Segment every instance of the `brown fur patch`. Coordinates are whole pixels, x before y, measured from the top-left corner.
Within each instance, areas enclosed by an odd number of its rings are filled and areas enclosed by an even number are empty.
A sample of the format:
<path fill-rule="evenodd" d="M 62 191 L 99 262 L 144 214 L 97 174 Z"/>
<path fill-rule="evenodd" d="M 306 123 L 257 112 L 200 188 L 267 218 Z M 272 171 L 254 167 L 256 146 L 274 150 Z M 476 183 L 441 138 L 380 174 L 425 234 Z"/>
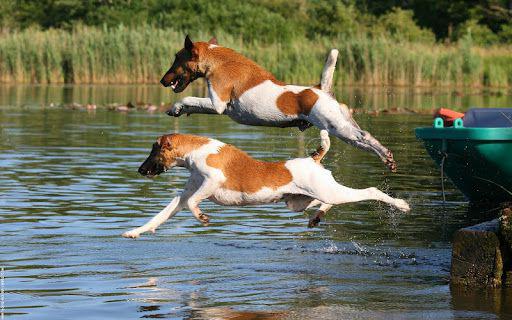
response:
<path fill-rule="evenodd" d="M 160 159 L 163 164 L 167 166 L 172 163 L 178 158 L 183 158 L 191 152 L 197 149 L 210 142 L 210 139 L 205 137 L 192 135 L 182 134 L 171 134 L 160 137 L 156 142 L 161 146 Z"/>
<path fill-rule="evenodd" d="M 226 102 L 233 98 L 238 98 L 247 90 L 267 80 L 269 80 L 279 85 L 284 85 L 284 83 L 279 81 L 268 71 L 263 68 L 253 61 L 231 49 L 223 47 L 208 48 L 208 43 L 202 42 L 197 42 L 193 44 L 198 51 L 200 64 L 203 68 L 216 93 L 222 101 Z"/>
<path fill-rule="evenodd" d="M 303 114 L 308 115 L 318 99 L 318 95 L 310 89 L 306 89 L 296 94 L 290 91 L 285 92 L 279 96 L 276 102 L 277 106 L 282 113 L 289 115 L 294 115 Z"/>
<path fill-rule="evenodd" d="M 289 170 L 285 166 L 285 162 L 265 162 L 254 159 L 244 152 L 231 145 L 224 145 L 217 154 L 212 154 L 207 157 L 206 162 L 209 166 L 219 169 L 224 173 L 226 180 L 222 187 L 230 190 L 248 193 L 254 193 L 265 187 L 276 189 L 287 184 L 292 181 L 292 176 Z"/>

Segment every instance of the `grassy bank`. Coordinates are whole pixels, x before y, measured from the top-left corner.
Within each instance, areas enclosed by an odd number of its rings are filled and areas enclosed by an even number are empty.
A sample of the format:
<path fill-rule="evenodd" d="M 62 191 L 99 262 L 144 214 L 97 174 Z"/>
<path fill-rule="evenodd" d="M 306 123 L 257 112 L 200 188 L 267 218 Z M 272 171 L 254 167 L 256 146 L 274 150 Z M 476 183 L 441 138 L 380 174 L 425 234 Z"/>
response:
<path fill-rule="evenodd" d="M 339 84 L 376 85 L 457 86 L 483 86 L 512 87 L 512 47 L 493 47 L 485 48 L 472 46 L 469 39 L 452 46 L 411 43 L 400 43 L 384 38 L 355 37 L 348 39 L 319 39 L 315 41 L 294 40 L 281 44 L 246 43 L 241 39 L 222 34 L 216 34 L 220 44 L 239 50 L 273 72 L 280 79 L 296 83 L 311 84 L 318 82 L 324 59 L 329 49 L 333 47 L 340 49 L 336 79 Z M 0 83 L 157 83 L 172 61 L 175 52 L 182 47 L 183 33 L 148 26 L 129 29 L 121 26 L 112 28 L 77 27 L 73 31 L 53 30 L 41 31 L 29 29 L 24 31 L 0 34 Z M 210 36 L 206 34 L 194 34 L 193 40 L 207 40 Z"/>

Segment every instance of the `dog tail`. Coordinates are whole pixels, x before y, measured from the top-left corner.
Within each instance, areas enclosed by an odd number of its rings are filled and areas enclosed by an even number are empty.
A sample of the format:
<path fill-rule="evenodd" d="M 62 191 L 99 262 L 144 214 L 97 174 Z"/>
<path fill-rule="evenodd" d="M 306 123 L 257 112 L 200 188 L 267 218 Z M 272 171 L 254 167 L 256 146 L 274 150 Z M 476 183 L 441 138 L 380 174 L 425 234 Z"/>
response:
<path fill-rule="evenodd" d="M 334 72 L 339 52 L 337 49 L 331 49 L 324 65 L 324 68 L 322 72 L 321 79 L 320 88 L 321 90 L 330 94 L 334 97 L 333 90 L 332 92 L 333 80 Z M 346 104 L 340 103 L 340 108 L 342 113 L 349 121 L 355 128 L 360 129 L 359 125 L 355 122 L 349 109 Z"/>
<path fill-rule="evenodd" d="M 332 49 L 329 53 L 325 62 L 323 70 L 321 75 L 320 88 L 323 91 L 332 94 L 333 77 L 339 51 L 336 49 Z"/>
<path fill-rule="evenodd" d="M 315 152 L 312 153 L 311 156 L 316 163 L 320 163 L 323 158 L 328 151 L 329 151 L 330 145 L 330 141 L 329 137 L 328 132 L 327 130 L 321 130 L 320 133 L 321 142 L 320 145 Z"/>

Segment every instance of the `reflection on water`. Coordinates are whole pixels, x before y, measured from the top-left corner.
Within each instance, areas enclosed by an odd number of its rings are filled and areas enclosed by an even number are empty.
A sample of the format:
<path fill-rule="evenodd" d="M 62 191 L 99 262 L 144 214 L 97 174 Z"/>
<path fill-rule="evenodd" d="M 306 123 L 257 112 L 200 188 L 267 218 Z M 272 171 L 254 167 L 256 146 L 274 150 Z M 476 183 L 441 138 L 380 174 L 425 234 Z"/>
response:
<path fill-rule="evenodd" d="M 375 111 L 402 108 L 427 113 L 436 108 L 445 107 L 460 110 L 465 110 L 470 107 L 512 107 L 512 93 L 507 89 L 461 89 L 439 88 L 383 87 L 336 87 L 336 95 L 338 99 L 356 110 L 368 110 Z M 0 106 L 19 106 L 30 105 L 47 106 L 52 103 L 57 104 L 61 103 L 68 104 L 75 102 L 84 104 L 91 103 L 102 105 L 110 103 L 145 102 L 156 104 L 167 103 L 171 100 L 170 91 L 159 86 L 145 85 L 75 85 L 64 86 L 60 85 L 46 86 L 22 85 L 5 85 L 0 87 Z M 172 94 L 173 98 L 192 95 L 206 96 L 205 87 L 199 82 L 193 84 L 186 92 L 179 95 Z"/>
<path fill-rule="evenodd" d="M 505 318 L 512 314 L 508 291 L 469 293 L 449 290 L 450 243 L 454 230 L 480 220 L 478 216 L 468 214 L 464 199 L 451 185 L 447 186 L 447 205 L 444 211 L 441 204 L 439 173 L 412 133 L 412 128 L 432 122 L 429 116 L 412 115 L 358 116 L 358 122 L 394 151 L 399 167 L 399 174 L 389 174 L 377 158 L 334 140 L 324 163 L 342 183 L 354 187 L 375 186 L 409 200 L 414 208 L 410 214 L 401 214 L 375 202 L 333 207 L 319 228 L 307 229 L 307 215 L 290 212 L 281 204 L 255 207 L 222 207 L 206 202 L 201 206 L 211 217 L 212 225 L 203 228 L 188 211 L 182 212 L 151 235 L 135 240 L 120 238 L 122 232 L 142 224 L 166 205 L 187 179 L 187 172 L 179 168 L 150 181 L 135 172 L 157 136 L 172 131 L 208 135 L 239 146 L 256 157 L 266 159 L 286 159 L 311 152 L 318 144 L 318 129 L 312 128 L 302 134 L 295 130 L 241 126 L 221 116 L 194 116 L 175 119 L 159 113 L 70 110 L 61 108 L 40 108 L 41 104 L 71 102 L 103 104 L 128 101 L 169 102 L 169 93 L 156 87 L 117 86 L 76 88 L 0 87 L 0 119 L 1 128 L 0 153 L 0 261 L 5 267 L 5 310 L 7 315 L 22 319 L 76 319 L 163 318 L 208 319 L 399 318 Z M 511 97 L 479 97 L 479 105 L 488 106 L 484 99 L 494 99 L 491 105 L 503 106 Z M 372 97 L 363 90 L 356 93 L 365 101 L 375 101 L 375 106 L 395 104 Z M 392 99 L 405 102 L 400 107 L 408 107 L 408 98 L 400 96 Z M 352 99 L 354 92 L 337 94 Z"/>

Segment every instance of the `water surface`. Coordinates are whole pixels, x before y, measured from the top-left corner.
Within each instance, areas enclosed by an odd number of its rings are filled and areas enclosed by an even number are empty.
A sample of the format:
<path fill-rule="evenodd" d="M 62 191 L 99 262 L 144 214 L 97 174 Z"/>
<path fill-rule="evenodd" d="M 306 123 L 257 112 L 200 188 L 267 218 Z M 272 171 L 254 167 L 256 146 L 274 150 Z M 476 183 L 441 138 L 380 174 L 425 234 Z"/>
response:
<path fill-rule="evenodd" d="M 183 186 L 189 174 L 183 169 L 175 169 L 151 181 L 138 175 L 137 168 L 147 155 L 154 140 L 163 133 L 177 132 L 207 135 L 238 146 L 257 158 L 282 160 L 304 155 L 316 149 L 319 131 L 313 127 L 302 134 L 296 129 L 279 129 L 243 126 L 221 116 L 194 116 L 175 119 L 158 112 L 115 112 L 99 107 L 95 110 L 75 110 L 48 105 L 74 102 L 102 104 L 127 101 L 170 102 L 170 93 L 157 87 L 118 86 L 48 87 L 0 87 L 0 169 L 0 261 L 5 269 L 5 313 L 8 319 L 129 319 L 138 318 L 201 319 L 238 317 L 335 319 L 339 318 L 416 319 L 505 319 L 512 316 L 512 297 L 508 291 L 466 292 L 448 287 L 451 243 L 454 230 L 476 223 L 481 217 L 469 213 L 462 195 L 447 181 L 447 204 L 442 207 L 439 172 L 414 136 L 412 128 L 432 123 L 430 116 L 413 114 L 399 115 L 357 115 L 357 121 L 394 152 L 399 168 L 398 174 L 389 174 L 377 158 L 335 140 L 323 163 L 343 185 L 360 188 L 374 186 L 409 201 L 413 208 L 410 214 L 398 213 L 381 204 L 369 202 L 334 207 L 318 228 L 307 229 L 308 215 L 288 211 L 282 204 L 253 207 L 221 207 L 205 201 L 201 208 L 212 217 L 210 227 L 201 226 L 188 211 L 183 211 L 158 229 L 155 235 L 145 235 L 136 240 L 121 238 L 121 233 L 144 223 L 163 208 Z M 383 88 L 377 94 L 370 90 L 349 88 L 339 91 L 338 96 L 357 107 L 431 109 L 444 99 L 448 106 L 462 109 L 471 106 L 510 106 L 510 96 L 459 96 L 449 93 L 438 95 L 393 91 Z"/>

